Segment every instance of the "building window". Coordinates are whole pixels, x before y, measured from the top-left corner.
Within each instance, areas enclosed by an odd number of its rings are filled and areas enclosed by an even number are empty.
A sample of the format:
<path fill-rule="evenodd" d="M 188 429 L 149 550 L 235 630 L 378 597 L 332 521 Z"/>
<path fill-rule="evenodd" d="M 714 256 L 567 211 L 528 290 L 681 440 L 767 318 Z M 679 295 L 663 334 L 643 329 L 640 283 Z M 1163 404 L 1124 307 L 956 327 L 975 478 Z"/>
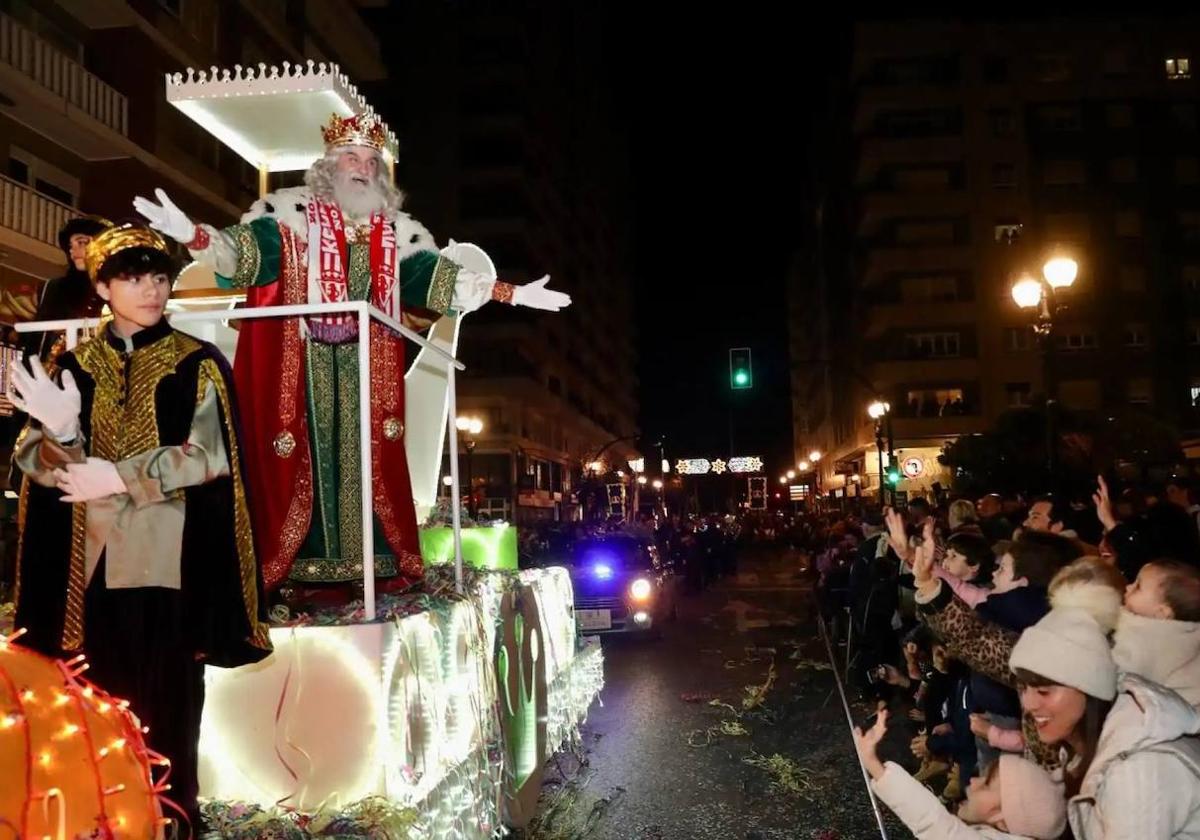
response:
<path fill-rule="evenodd" d="M 903 417 L 916 417 L 962 416 L 969 413 L 965 402 L 962 388 L 926 388 L 907 391 Z"/>
<path fill-rule="evenodd" d="M 923 333 L 909 333 L 904 336 L 904 344 L 907 358 L 951 358 L 960 356 L 960 334 L 956 332 L 927 332 Z"/>
<path fill-rule="evenodd" d="M 1105 76 L 1112 78 L 1121 78 L 1129 75 L 1129 53 L 1124 47 L 1111 47 L 1105 50 L 1103 57 L 1103 71 Z"/>
<path fill-rule="evenodd" d="M 1123 157 L 1110 160 L 1108 166 L 1109 178 L 1114 183 L 1134 183 L 1137 179 L 1138 169 L 1136 159 L 1128 157 Z"/>
<path fill-rule="evenodd" d="M 1012 137 L 1015 133 L 1015 120 L 1013 112 L 1008 109 L 993 109 L 989 113 L 992 135 L 997 138 L 1007 138 Z"/>
<path fill-rule="evenodd" d="M 1023 225 L 1019 222 L 1005 221 L 994 225 L 994 240 L 996 243 L 1009 245 L 1015 243 L 1020 237 Z"/>
<path fill-rule="evenodd" d="M 1077 131 L 1082 129 L 1082 111 L 1079 105 L 1043 105 L 1037 109 L 1036 114 L 1039 126 L 1048 131 Z"/>
<path fill-rule="evenodd" d="M 1031 405 L 1031 384 L 1027 382 L 1011 382 L 1005 384 L 1006 397 L 1008 406 L 1016 408 L 1023 407 L 1027 407 Z"/>
<path fill-rule="evenodd" d="M 951 188 L 954 180 L 951 168 L 943 166 L 927 167 L 903 167 L 895 169 L 892 173 L 892 187 L 899 191 L 923 192 L 930 191 L 941 191 Z"/>
<path fill-rule="evenodd" d="M 1014 164 L 1008 163 L 998 163 L 993 165 L 992 170 L 992 183 L 994 188 L 1001 189 L 1006 189 L 1015 188 L 1016 184 L 1016 168 Z"/>
<path fill-rule="evenodd" d="M 1200 241 L 1200 211 L 1180 211 L 1177 217 L 1181 239 L 1190 242 L 1195 242 Z"/>
<path fill-rule="evenodd" d="M 1189 389 L 1190 405 L 1194 408 L 1200 408 L 1200 384 L 1196 384 L 1195 380 Z"/>
<path fill-rule="evenodd" d="M 954 107 L 913 110 L 896 110 L 880 112 L 876 117 L 874 127 L 877 135 L 897 138 L 914 137 L 948 136 L 962 134 L 962 110 Z"/>
<path fill-rule="evenodd" d="M 1141 216 L 1139 212 L 1134 210 L 1117 211 L 1115 228 L 1117 236 L 1128 238 L 1134 238 L 1141 236 Z"/>
<path fill-rule="evenodd" d="M 896 223 L 895 232 L 895 243 L 903 245 L 930 244 L 952 244 L 955 240 L 955 223 L 951 220 L 931 220 L 918 222 L 913 221 Z"/>
<path fill-rule="evenodd" d="M 982 72 L 984 81 L 990 83 L 1002 83 L 1008 81 L 1009 71 L 1008 62 L 1006 58 L 999 56 L 985 56 L 982 65 Z"/>
<path fill-rule="evenodd" d="M 1004 348 L 1010 351 L 1026 351 L 1032 349 L 1035 345 L 1035 336 L 1032 327 L 1028 326 L 1016 327 L 1005 328 L 1004 333 Z"/>
<path fill-rule="evenodd" d="M 1168 80 L 1180 80 L 1190 78 L 1190 58 L 1186 56 L 1174 56 L 1165 59 L 1165 72 Z"/>
<path fill-rule="evenodd" d="M 1077 186 L 1086 183 L 1086 169 L 1083 160 L 1052 160 L 1045 163 L 1043 169 L 1043 183 L 1049 186 Z"/>
<path fill-rule="evenodd" d="M 1200 163 L 1196 157 L 1190 156 L 1175 158 L 1175 178 L 1178 183 L 1192 185 L 1197 184 L 1200 180 Z"/>
<path fill-rule="evenodd" d="M 1044 223 L 1046 236 L 1053 241 L 1066 242 L 1084 242 L 1090 237 L 1089 216 L 1084 213 L 1049 213 L 1045 216 Z"/>
<path fill-rule="evenodd" d="M 1145 270 L 1142 266 L 1136 265 L 1122 265 L 1119 270 L 1119 285 L 1122 292 L 1135 293 L 1145 292 L 1146 287 L 1146 275 Z"/>
<path fill-rule="evenodd" d="M 1093 379 L 1083 379 L 1081 380 L 1066 380 L 1061 383 L 1059 389 L 1060 402 L 1069 408 L 1080 409 L 1094 409 L 1099 408 L 1101 401 L 1101 394 L 1100 381 Z"/>
<path fill-rule="evenodd" d="M 1148 405 L 1152 403 L 1153 399 L 1153 387 L 1150 378 L 1134 378 L 1127 381 L 1127 395 L 1129 403 L 1135 405 Z"/>
<path fill-rule="evenodd" d="M 1094 331 L 1083 329 L 1076 329 L 1069 331 L 1064 331 L 1058 337 L 1057 342 L 1059 349 L 1066 351 L 1090 351 L 1098 348 L 1098 337 Z"/>
<path fill-rule="evenodd" d="M 959 288 L 959 276 L 952 274 L 935 274 L 928 275 L 905 277 L 900 280 L 901 298 L 904 303 L 954 302 L 960 299 Z"/>
<path fill-rule="evenodd" d="M 69 206 L 74 206 L 80 190 L 80 180 L 48 163 L 35 155 L 20 147 L 12 146 L 9 151 L 9 161 L 8 170 L 9 176 L 53 200 Z"/>
<path fill-rule="evenodd" d="M 1119 103 L 1106 105 L 1105 111 L 1106 123 L 1111 128 L 1129 128 L 1133 123 L 1133 119 L 1132 108 L 1129 104 Z"/>
<path fill-rule="evenodd" d="M 1034 76 L 1037 81 L 1045 83 L 1063 82 L 1069 80 L 1073 75 L 1071 62 L 1069 56 L 1062 54 L 1042 54 L 1034 57 L 1032 67 Z"/>
<path fill-rule="evenodd" d="M 1146 324 L 1127 324 L 1124 328 L 1124 346 L 1131 348 L 1145 348 L 1148 344 Z"/>

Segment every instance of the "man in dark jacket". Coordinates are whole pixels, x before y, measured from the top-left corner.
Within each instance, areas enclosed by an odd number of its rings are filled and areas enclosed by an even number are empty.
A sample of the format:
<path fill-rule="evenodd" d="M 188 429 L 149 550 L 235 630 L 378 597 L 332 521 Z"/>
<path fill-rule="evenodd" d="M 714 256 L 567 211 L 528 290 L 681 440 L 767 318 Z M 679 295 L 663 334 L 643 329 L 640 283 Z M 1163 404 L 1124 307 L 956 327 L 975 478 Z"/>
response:
<path fill-rule="evenodd" d="M 67 270 L 63 276 L 49 280 L 43 288 L 34 320 L 39 321 L 98 317 L 103 307 L 103 301 L 98 297 L 85 269 L 85 254 L 88 243 L 101 232 L 111 226 L 110 222 L 94 215 L 72 218 L 58 233 L 59 244 L 67 258 Z M 55 347 L 62 334 L 57 332 L 26 333 L 21 344 L 27 354 L 36 355 L 44 362 L 50 361 L 66 347 Z"/>

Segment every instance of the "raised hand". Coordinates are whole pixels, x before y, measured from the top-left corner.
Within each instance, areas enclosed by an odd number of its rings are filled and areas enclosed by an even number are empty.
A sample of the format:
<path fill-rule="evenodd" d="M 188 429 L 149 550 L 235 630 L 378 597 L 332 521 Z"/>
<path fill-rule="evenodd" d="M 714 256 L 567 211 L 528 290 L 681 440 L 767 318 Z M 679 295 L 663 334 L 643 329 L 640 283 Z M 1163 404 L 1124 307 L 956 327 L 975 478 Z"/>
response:
<path fill-rule="evenodd" d="M 12 370 L 8 399 L 17 408 L 40 422 L 46 431 L 60 442 L 75 440 L 78 434 L 81 397 L 71 372 L 64 371 L 61 378 L 61 387 L 49 377 L 38 358 L 32 356 L 30 363 L 32 374 L 27 373 L 23 365 L 17 364 Z"/>
<path fill-rule="evenodd" d="M 885 768 L 878 758 L 877 753 L 878 744 L 886 734 L 888 713 L 886 709 L 881 709 L 877 714 L 877 719 L 873 727 L 865 732 L 856 726 L 853 731 L 853 737 L 858 754 L 864 766 L 874 779 L 878 779 L 884 775 Z"/>
<path fill-rule="evenodd" d="M 147 219 L 150 227 L 179 242 L 185 244 L 192 242 L 196 234 L 196 225 L 176 206 L 162 189 L 158 188 L 154 193 L 160 203 L 156 203 L 140 196 L 134 198 L 133 205 L 136 211 Z"/>
<path fill-rule="evenodd" d="M 903 517 L 898 511 L 888 508 L 885 514 L 885 520 L 888 531 L 888 541 L 891 548 L 904 563 L 908 561 L 909 550 L 908 539 Z"/>
<path fill-rule="evenodd" d="M 934 567 L 936 548 L 936 543 L 934 535 L 934 520 L 930 518 L 924 523 L 922 538 L 922 544 L 914 550 L 913 567 L 914 581 L 918 587 L 931 582 L 934 578 Z"/>
<path fill-rule="evenodd" d="M 1111 531 L 1118 524 L 1114 514 L 1107 484 L 1104 478 L 1101 474 L 1097 479 L 1098 489 L 1093 495 L 1093 501 L 1095 505 L 1097 517 L 1106 532 Z"/>

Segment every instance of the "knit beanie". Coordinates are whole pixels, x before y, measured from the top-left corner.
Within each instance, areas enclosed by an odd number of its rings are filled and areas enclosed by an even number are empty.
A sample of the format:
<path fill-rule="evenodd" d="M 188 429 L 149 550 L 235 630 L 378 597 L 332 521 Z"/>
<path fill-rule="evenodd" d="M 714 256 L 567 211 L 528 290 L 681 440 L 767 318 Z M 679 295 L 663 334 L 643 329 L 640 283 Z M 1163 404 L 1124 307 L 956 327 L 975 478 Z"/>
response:
<path fill-rule="evenodd" d="M 999 759 L 1001 813 L 1009 833 L 1042 840 L 1057 840 L 1065 830 L 1067 821 L 1064 787 L 1039 766 L 1015 754 L 1004 754 Z"/>
<path fill-rule="evenodd" d="M 1025 670 L 1057 683 L 1075 688 L 1090 696 L 1110 701 L 1116 696 L 1117 672 L 1107 637 L 1095 619 L 1085 609 L 1071 608 L 1054 608 L 1036 624 L 1025 630 L 1014 647 L 1010 659 L 1010 668 Z"/>

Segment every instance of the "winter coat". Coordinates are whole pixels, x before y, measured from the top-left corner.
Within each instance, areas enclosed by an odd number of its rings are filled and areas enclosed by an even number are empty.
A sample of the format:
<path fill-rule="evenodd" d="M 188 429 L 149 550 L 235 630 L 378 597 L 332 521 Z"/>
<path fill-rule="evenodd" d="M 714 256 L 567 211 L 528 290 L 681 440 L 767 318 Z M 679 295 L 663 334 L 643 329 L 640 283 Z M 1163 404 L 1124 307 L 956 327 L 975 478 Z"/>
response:
<path fill-rule="evenodd" d="M 1014 632 L 1019 633 L 1038 622 L 1051 609 L 1045 587 L 1027 585 L 1001 593 L 993 593 L 976 606 L 976 612 L 986 621 L 993 622 Z"/>
<path fill-rule="evenodd" d="M 884 775 L 872 782 L 872 788 L 879 799 L 892 810 L 918 840 L 978 840 L 985 837 L 991 840 L 1018 840 L 1025 836 L 1007 833 L 990 826 L 968 824 L 949 812 L 936 796 L 895 763 L 886 762 Z"/>
<path fill-rule="evenodd" d="M 1192 840 L 1200 837 L 1200 738 L 1200 713 L 1179 695 L 1137 676 L 1127 675 L 1120 680 L 1117 698 L 1104 723 L 1096 754 L 1083 779 L 1079 793 L 1068 801 L 1068 819 L 1076 840 Z"/>
<path fill-rule="evenodd" d="M 1121 671 L 1138 675 L 1176 692 L 1194 706 L 1200 705 L 1200 623 L 1147 618 L 1122 610 L 1118 619 L 1114 637 L 1113 657 Z"/>

